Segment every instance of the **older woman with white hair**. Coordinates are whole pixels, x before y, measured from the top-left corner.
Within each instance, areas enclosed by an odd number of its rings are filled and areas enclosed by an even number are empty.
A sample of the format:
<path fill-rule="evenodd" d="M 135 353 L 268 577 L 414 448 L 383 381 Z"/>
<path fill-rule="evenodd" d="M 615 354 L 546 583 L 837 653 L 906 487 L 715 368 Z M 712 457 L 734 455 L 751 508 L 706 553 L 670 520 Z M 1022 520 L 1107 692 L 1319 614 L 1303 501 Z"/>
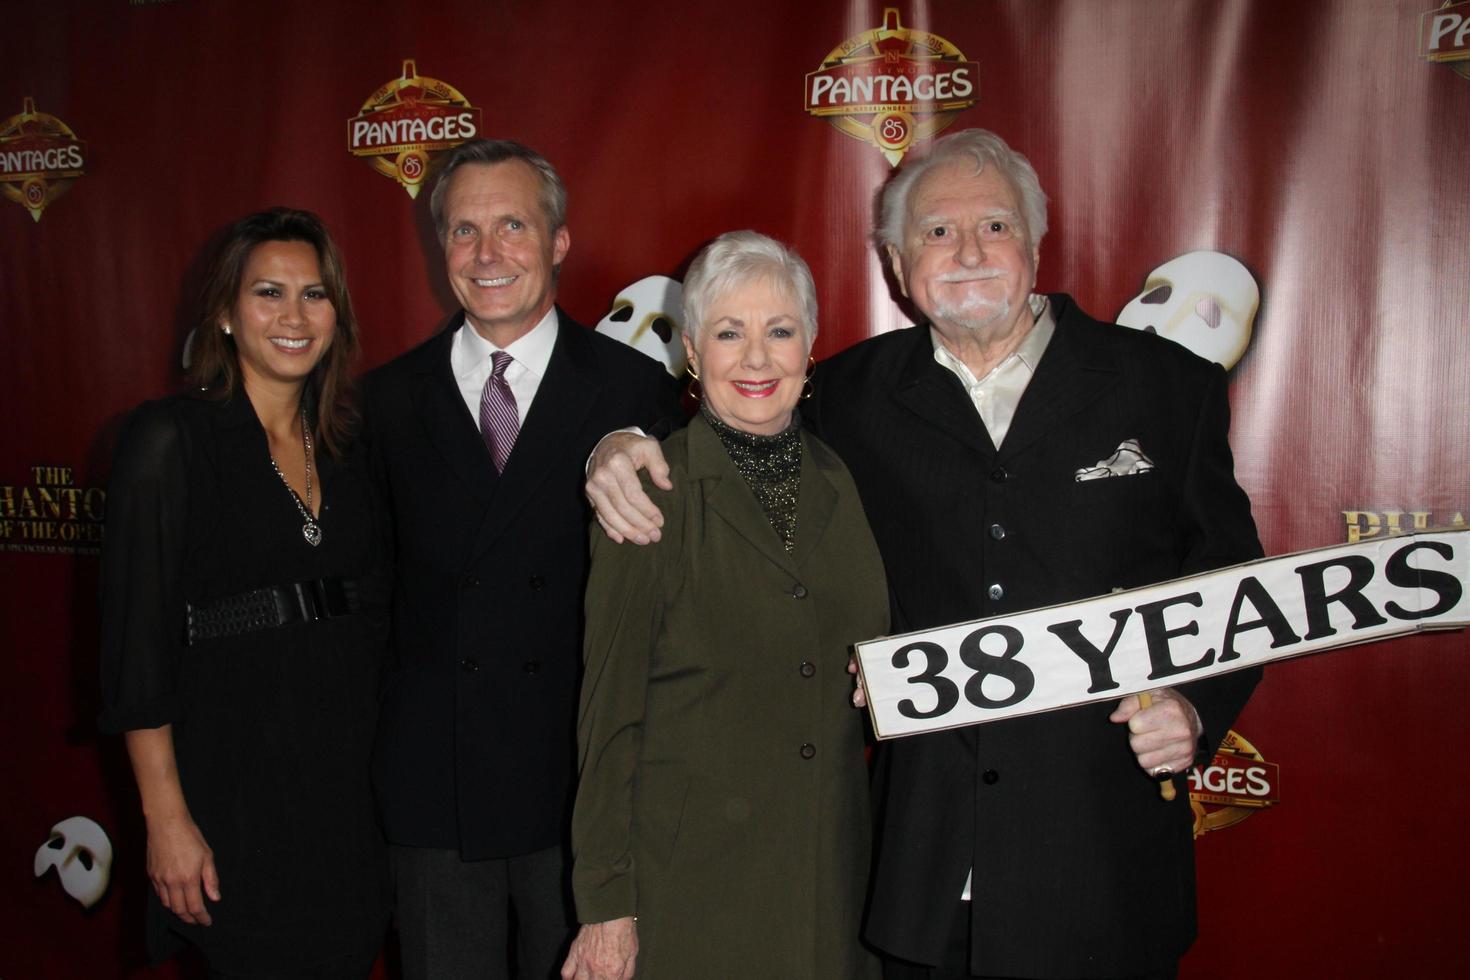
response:
<path fill-rule="evenodd" d="M 568 980 L 704 977 L 859 978 L 876 975 L 876 964 L 858 942 L 869 850 L 869 815 L 861 717 L 850 708 L 849 645 L 886 631 L 888 602 L 881 562 L 848 470 L 829 448 L 801 430 L 798 413 L 818 324 L 812 275 L 800 257 L 768 237 L 744 230 L 722 235 L 698 255 L 685 279 L 685 338 L 690 373 L 702 390 L 699 415 L 663 444 L 675 489 L 647 488 L 666 518 L 659 542 L 645 548 L 620 547 L 595 530 L 586 608 L 585 674 L 579 722 L 580 778 L 573 823 L 574 891 L 581 927 L 561 975 Z"/>

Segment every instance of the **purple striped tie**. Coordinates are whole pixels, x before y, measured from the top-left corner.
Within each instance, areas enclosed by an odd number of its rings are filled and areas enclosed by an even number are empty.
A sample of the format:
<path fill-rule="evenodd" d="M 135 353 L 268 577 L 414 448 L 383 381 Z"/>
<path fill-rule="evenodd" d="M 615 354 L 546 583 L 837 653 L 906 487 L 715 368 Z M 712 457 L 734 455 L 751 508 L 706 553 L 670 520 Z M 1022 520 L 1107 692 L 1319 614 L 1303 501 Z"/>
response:
<path fill-rule="evenodd" d="M 496 351 L 491 354 L 492 372 L 483 389 L 479 409 L 480 426 L 482 435 L 498 473 L 502 472 L 513 448 L 519 429 L 519 419 L 516 400 L 504 377 L 505 371 L 513 359 L 504 352 Z"/>

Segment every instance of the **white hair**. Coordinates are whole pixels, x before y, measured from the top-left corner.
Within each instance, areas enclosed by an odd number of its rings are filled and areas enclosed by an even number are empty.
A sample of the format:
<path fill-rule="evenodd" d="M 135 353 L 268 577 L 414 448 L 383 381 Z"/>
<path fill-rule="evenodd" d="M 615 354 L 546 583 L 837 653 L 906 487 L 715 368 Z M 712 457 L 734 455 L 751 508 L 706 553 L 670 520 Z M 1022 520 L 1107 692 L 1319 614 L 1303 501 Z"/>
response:
<path fill-rule="evenodd" d="M 1001 137 L 987 130 L 972 128 L 938 139 L 924 156 L 910 159 L 889 182 L 881 194 L 876 236 L 880 244 L 895 248 L 902 245 L 910 195 L 917 182 L 934 167 L 960 159 L 973 161 L 976 175 L 993 164 L 1017 192 L 1030 246 L 1038 250 L 1047 230 L 1047 199 L 1034 169 L 1025 156 L 1011 149 Z"/>
<path fill-rule="evenodd" d="M 818 327 L 818 309 L 813 278 L 805 261 L 791 249 L 768 236 L 748 230 L 723 233 L 702 250 L 691 263 L 683 283 L 684 329 L 691 343 L 696 343 L 706 311 L 716 298 L 756 281 L 769 280 L 786 289 L 801 308 L 803 333 L 808 347 L 815 341 Z"/>

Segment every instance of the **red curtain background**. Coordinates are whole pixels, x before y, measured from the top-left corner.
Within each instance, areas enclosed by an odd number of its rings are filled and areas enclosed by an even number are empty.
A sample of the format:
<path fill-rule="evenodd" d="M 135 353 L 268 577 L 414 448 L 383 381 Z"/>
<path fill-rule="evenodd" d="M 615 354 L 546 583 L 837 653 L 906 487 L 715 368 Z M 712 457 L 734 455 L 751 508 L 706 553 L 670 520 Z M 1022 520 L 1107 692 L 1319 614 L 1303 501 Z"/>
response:
<path fill-rule="evenodd" d="M 649 0 L 635 5 L 445 0 L 432 4 L 199 0 L 21 0 L 4 4 L 0 120 L 26 105 L 61 119 L 84 144 L 84 173 L 35 220 L 22 205 L 0 200 L 0 672 L 6 692 L 0 774 L 0 977 L 173 977 L 142 963 L 142 825 L 119 741 L 95 735 L 96 555 L 28 532 L 95 536 L 115 428 L 124 411 L 176 387 L 207 240 L 236 216 L 278 203 L 317 210 L 342 245 L 370 368 L 430 334 L 453 308 L 425 205 L 348 153 L 347 120 L 412 58 L 420 74 L 447 81 L 482 111 L 484 133 L 526 141 L 556 164 L 570 189 L 572 246 L 561 280 L 562 305 L 585 324 L 599 321 L 620 289 L 652 273 L 678 277 L 699 245 L 726 229 L 753 227 L 792 243 L 812 264 L 823 309 L 818 357 L 903 323 L 869 238 L 874 194 L 890 167 L 876 149 L 803 112 L 803 79 L 845 38 L 883 24 L 884 2 Z M 1423 24 L 1440 0 L 1109 0 L 891 0 L 905 26 L 941 35 L 979 65 L 978 100 L 952 123 L 994 129 L 1032 159 L 1051 198 L 1051 231 L 1041 248 L 1040 288 L 1071 293 L 1093 315 L 1115 317 L 1158 265 L 1186 252 L 1212 249 L 1240 260 L 1261 288 L 1252 344 L 1231 374 L 1237 466 L 1270 555 L 1325 545 L 1393 525 L 1462 523 L 1470 507 L 1470 203 L 1470 61 L 1435 63 L 1420 56 Z M 1464 634 L 1409 638 L 1274 666 L 1236 727 L 1278 769 L 1278 805 L 1198 839 L 1202 938 L 1184 963 L 1183 977 L 1444 976 L 1470 973 L 1470 951 L 1457 933 L 1470 909 L 1470 855 L 1458 817 L 1470 804 L 1458 757 L 1470 671 Z M 110 894 L 87 911 L 31 866 L 52 825 L 73 814 L 96 820 L 117 853 Z M 43 489 L 78 513 L 45 532 L 26 522 Z"/>

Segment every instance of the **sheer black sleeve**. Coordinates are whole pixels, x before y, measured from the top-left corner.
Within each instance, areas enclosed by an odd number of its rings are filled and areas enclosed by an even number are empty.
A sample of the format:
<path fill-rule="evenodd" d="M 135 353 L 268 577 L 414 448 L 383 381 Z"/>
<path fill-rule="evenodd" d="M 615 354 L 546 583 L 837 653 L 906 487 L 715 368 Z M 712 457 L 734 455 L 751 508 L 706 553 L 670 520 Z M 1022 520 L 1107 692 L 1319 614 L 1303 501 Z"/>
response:
<path fill-rule="evenodd" d="M 187 435 L 167 402 L 151 402 L 137 408 L 127 420 L 117 445 L 109 488 L 101 570 L 101 690 L 104 708 L 98 724 L 106 732 L 156 727 L 171 723 L 178 712 L 176 677 L 184 641 L 185 603 L 180 582 L 188 504 Z"/>

